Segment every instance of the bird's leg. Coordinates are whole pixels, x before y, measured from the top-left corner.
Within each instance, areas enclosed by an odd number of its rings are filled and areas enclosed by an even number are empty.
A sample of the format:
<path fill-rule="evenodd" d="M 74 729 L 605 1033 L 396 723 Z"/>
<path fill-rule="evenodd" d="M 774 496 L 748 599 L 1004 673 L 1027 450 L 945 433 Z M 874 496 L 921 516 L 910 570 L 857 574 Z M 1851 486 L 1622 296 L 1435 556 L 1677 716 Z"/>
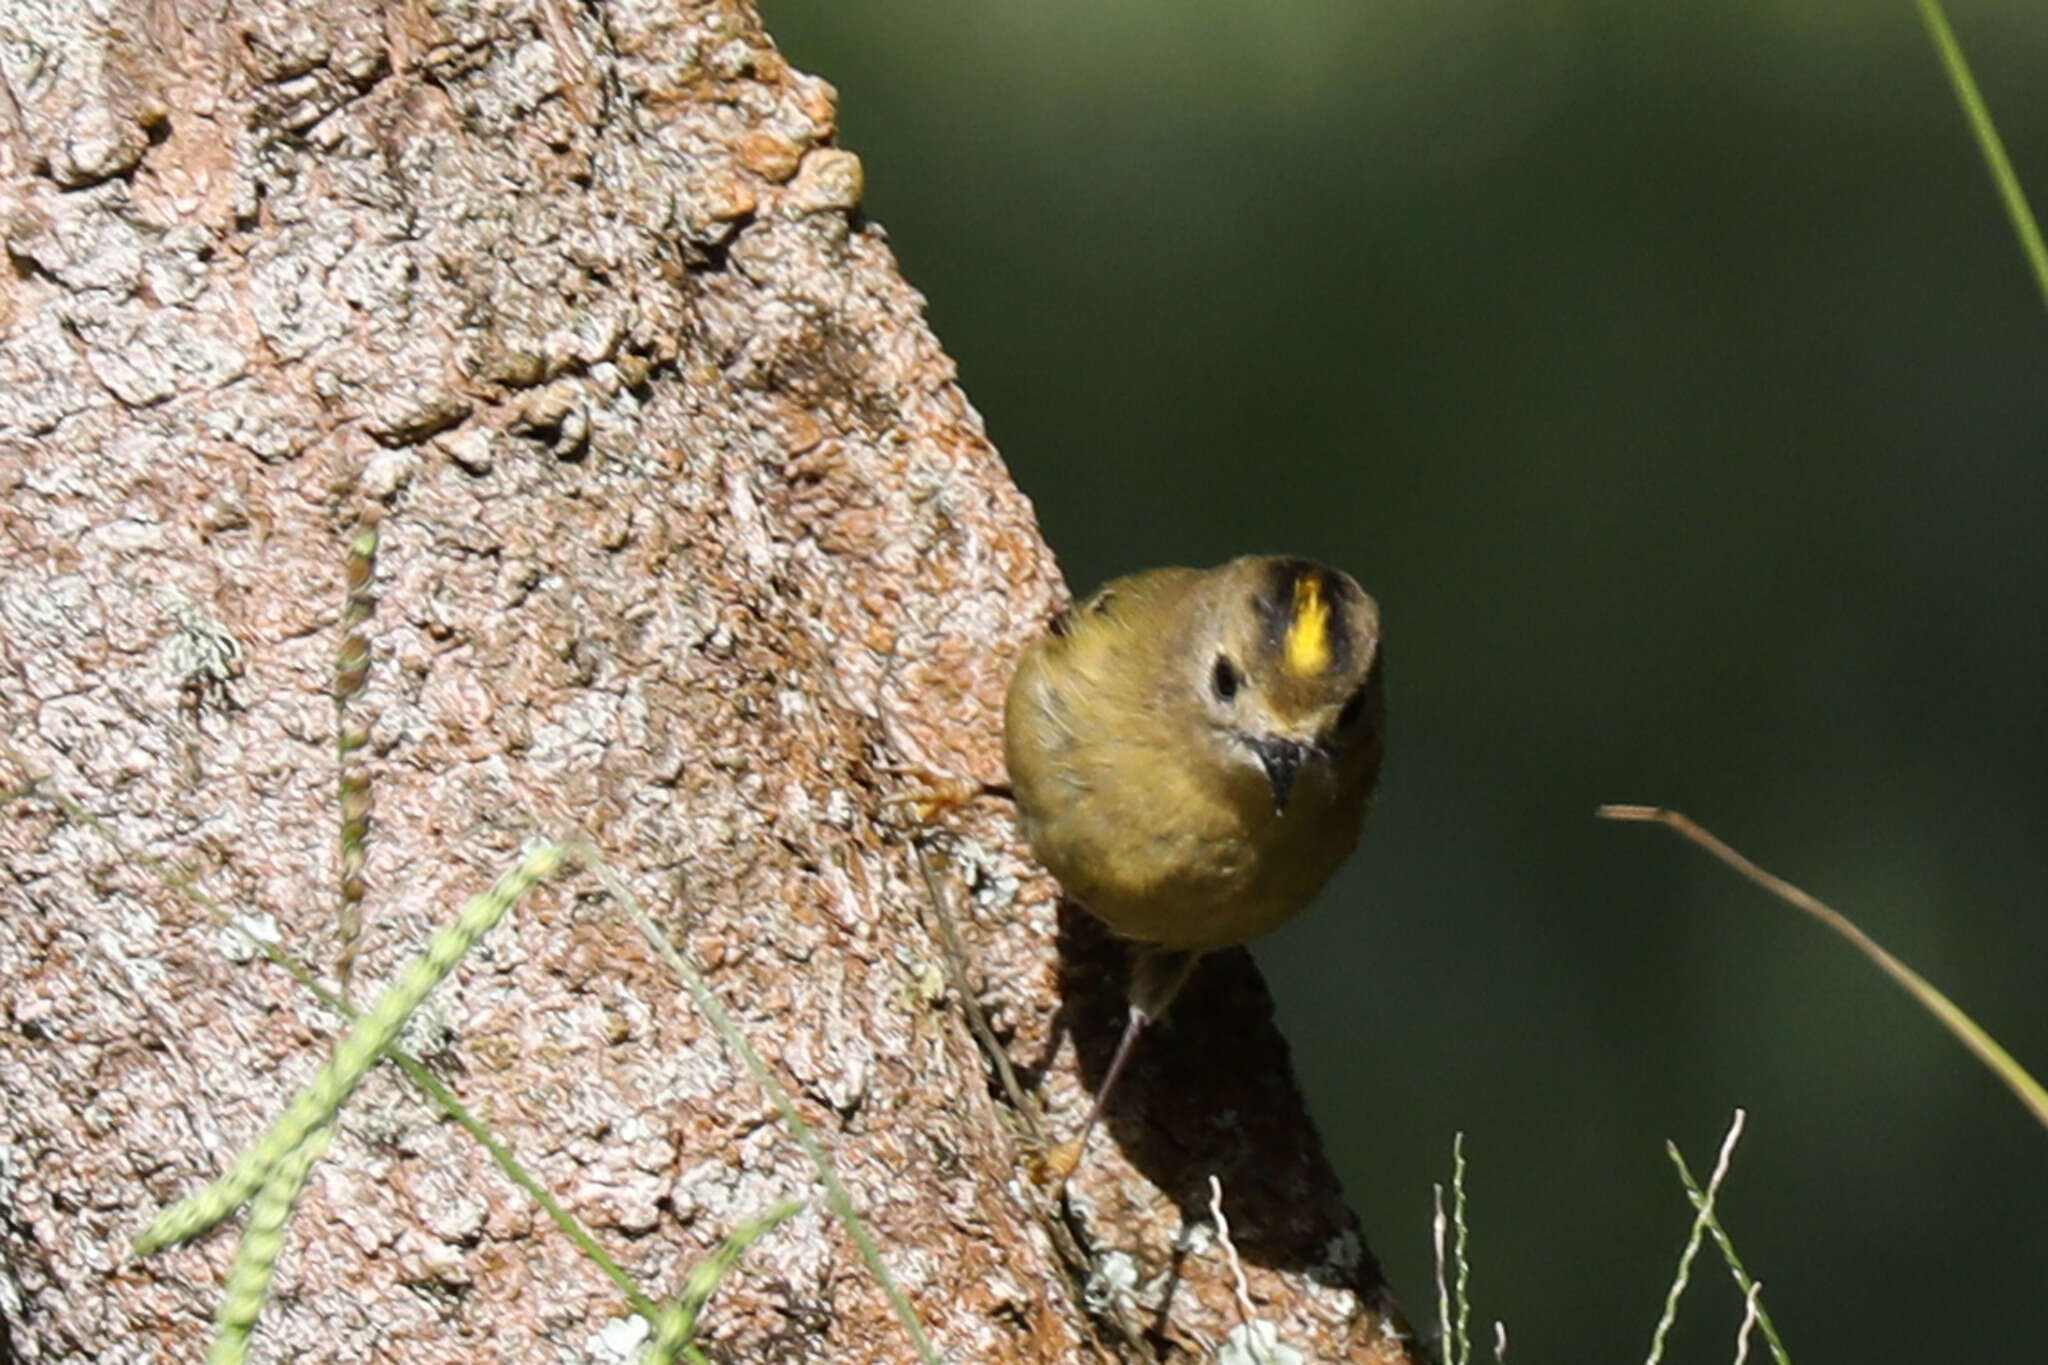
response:
<path fill-rule="evenodd" d="M 1133 1012 L 1142 1015 L 1146 1021 L 1155 1021 L 1163 1017 L 1193 974 L 1200 959 L 1200 953 L 1143 944 L 1134 946 L 1129 994 Z"/>
<path fill-rule="evenodd" d="M 1146 1017 L 1134 1004 L 1129 1010 L 1126 1023 L 1108 1069 L 1092 1100 L 1091 1107 L 1076 1137 L 1058 1147 L 1049 1155 L 1045 1164 L 1052 1183 L 1064 1183 L 1078 1166 L 1088 1139 L 1103 1113 L 1107 1100 L 1133 1051 L 1146 1021 Z"/>
<path fill-rule="evenodd" d="M 1138 947 L 1133 960 L 1129 1010 L 1126 1023 L 1110 1063 L 1095 1094 L 1087 1116 L 1076 1137 L 1052 1150 L 1040 1165 L 1041 1184 L 1063 1185 L 1077 1168 L 1090 1135 L 1097 1124 L 1146 1024 L 1162 1017 L 1194 971 L 1199 959 L 1198 953 L 1161 949 L 1147 945 Z"/>

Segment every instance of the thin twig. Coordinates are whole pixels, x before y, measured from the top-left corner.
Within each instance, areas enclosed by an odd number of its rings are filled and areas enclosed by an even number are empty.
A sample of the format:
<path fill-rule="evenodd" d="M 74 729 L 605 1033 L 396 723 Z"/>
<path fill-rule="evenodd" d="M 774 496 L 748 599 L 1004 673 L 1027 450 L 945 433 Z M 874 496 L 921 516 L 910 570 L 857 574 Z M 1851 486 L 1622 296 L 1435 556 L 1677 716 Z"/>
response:
<path fill-rule="evenodd" d="M 1009 1056 L 996 1037 L 971 986 L 968 974 L 968 961 L 953 918 L 952 909 L 922 845 L 913 843 L 910 848 L 932 900 L 942 947 L 947 956 L 953 986 L 960 996 L 963 1013 L 983 1053 L 996 1072 L 1010 1103 L 1031 1137 L 1042 1142 L 1045 1136 L 1043 1120 L 1037 1104 L 1028 1096 L 1016 1075 Z"/>

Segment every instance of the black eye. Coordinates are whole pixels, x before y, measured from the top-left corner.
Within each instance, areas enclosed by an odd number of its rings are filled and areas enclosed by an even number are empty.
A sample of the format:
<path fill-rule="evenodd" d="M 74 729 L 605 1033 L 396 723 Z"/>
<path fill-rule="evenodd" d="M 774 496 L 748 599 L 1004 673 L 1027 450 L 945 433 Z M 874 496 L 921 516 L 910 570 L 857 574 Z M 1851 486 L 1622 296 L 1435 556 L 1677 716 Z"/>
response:
<path fill-rule="evenodd" d="M 1338 716 L 1338 727 L 1347 729 L 1356 724 L 1362 716 L 1365 708 L 1366 694 L 1366 687 L 1361 685 L 1346 702 Z"/>
<path fill-rule="evenodd" d="M 1238 671 L 1226 656 L 1218 655 L 1214 663 L 1211 676 L 1211 688 L 1217 699 L 1228 702 L 1237 694 L 1241 680 Z"/>

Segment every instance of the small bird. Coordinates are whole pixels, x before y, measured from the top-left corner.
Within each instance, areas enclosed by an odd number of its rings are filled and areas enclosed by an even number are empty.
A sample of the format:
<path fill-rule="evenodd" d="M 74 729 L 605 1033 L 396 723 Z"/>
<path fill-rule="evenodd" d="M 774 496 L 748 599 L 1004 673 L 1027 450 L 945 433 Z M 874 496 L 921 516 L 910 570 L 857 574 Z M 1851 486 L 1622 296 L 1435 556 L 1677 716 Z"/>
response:
<path fill-rule="evenodd" d="M 1349 575 L 1299 557 L 1246 556 L 1207 570 L 1160 568 L 1117 579 L 1062 615 L 1024 652 L 1007 692 L 1004 753 L 1024 838 L 1070 898 L 1135 945 L 1129 1020 L 1081 1133 L 1044 1163 L 1055 1180 L 1070 1174 L 1145 1023 L 1162 1016 L 1204 952 L 1244 942 L 1278 926 L 1305 908 L 1357 844 L 1381 763 L 1385 724 L 1378 607 Z"/>

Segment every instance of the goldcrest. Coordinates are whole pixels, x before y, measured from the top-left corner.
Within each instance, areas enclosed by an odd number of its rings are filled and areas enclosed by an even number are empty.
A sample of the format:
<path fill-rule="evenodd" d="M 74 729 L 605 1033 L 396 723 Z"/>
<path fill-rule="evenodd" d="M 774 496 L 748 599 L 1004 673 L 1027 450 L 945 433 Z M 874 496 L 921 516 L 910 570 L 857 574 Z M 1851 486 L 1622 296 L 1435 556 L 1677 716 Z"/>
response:
<path fill-rule="evenodd" d="M 1248 941 L 1305 909 L 1357 844 L 1381 762 L 1385 727 L 1378 606 L 1349 575 L 1304 559 L 1254 555 L 1205 570 L 1163 567 L 1115 580 L 1060 616 L 1021 658 L 1007 695 L 1004 750 L 1022 833 L 1069 897 L 1136 946 L 1129 1024 L 1078 1143 L 1085 1140 L 1143 1023 L 1164 1013 L 1202 952 Z"/>

